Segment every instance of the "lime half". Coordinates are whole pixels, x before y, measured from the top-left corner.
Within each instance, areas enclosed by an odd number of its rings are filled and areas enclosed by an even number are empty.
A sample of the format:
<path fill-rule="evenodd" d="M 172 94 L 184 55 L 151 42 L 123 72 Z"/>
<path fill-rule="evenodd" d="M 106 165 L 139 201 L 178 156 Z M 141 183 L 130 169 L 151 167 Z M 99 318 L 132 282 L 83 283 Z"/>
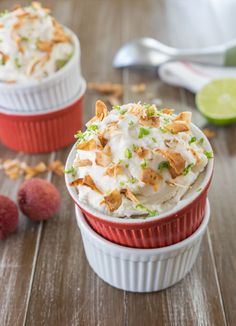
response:
<path fill-rule="evenodd" d="M 196 104 L 201 113 L 207 118 L 209 122 L 220 125 L 224 125 L 236 122 L 236 78 L 225 78 L 223 79 L 214 80 L 206 85 L 197 93 L 196 98 Z"/>

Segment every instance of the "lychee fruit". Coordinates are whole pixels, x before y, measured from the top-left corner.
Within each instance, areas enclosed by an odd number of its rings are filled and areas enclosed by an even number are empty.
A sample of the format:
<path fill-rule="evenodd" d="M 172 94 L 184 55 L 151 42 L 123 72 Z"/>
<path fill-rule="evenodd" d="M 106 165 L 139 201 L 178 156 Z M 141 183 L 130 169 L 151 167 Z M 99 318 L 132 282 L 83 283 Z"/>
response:
<path fill-rule="evenodd" d="M 8 236 L 9 233 L 14 232 L 17 227 L 18 221 L 18 210 L 16 205 L 12 200 L 5 196 L 1 195 L 0 196 L 0 240 L 1 240 Z"/>
<path fill-rule="evenodd" d="M 37 178 L 25 181 L 21 186 L 18 191 L 18 204 L 22 212 L 29 218 L 36 221 L 46 220 L 53 216 L 57 212 L 59 208 L 60 202 L 60 195 L 58 191 L 55 186 L 51 183 L 42 179 Z"/>

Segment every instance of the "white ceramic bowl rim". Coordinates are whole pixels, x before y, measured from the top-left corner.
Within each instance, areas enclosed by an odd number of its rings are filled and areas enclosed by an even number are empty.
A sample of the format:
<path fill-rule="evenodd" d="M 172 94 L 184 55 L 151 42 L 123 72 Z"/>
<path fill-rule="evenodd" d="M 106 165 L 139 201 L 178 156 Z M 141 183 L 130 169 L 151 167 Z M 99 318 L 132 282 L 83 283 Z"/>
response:
<path fill-rule="evenodd" d="M 78 195 L 75 187 L 72 187 L 68 184 L 73 180 L 69 179 L 72 177 L 68 174 L 65 174 L 66 185 L 71 196 L 76 203 L 83 209 L 94 216 L 100 219 L 108 221 L 112 223 L 127 224 L 138 224 L 152 222 L 167 217 L 176 213 L 182 209 L 187 206 L 197 198 L 205 189 L 211 178 L 213 170 L 214 160 L 213 158 L 209 160 L 206 169 L 202 173 L 204 176 L 202 182 L 199 186 L 200 191 L 196 192 L 196 191 L 189 195 L 187 199 L 182 199 L 179 204 L 175 205 L 175 207 L 156 216 L 145 219 L 137 218 L 134 219 L 130 218 L 125 218 L 115 217 L 108 215 L 104 214 L 90 206 L 78 200 Z M 212 151 L 212 148 L 207 138 L 201 130 L 192 123 L 191 124 L 191 129 L 194 135 L 200 138 L 204 138 L 204 149 L 207 151 Z M 76 154 L 75 144 L 72 148 L 67 159 L 65 169 L 71 168 L 73 162 Z"/>
<path fill-rule="evenodd" d="M 205 213 L 204 217 L 200 225 L 196 231 L 192 235 L 185 239 L 175 244 L 169 246 L 158 248 L 146 249 L 134 248 L 122 246 L 105 239 L 94 231 L 88 223 L 82 213 L 80 209 L 76 206 L 76 218 L 80 229 L 81 229 L 92 238 L 95 242 L 100 244 L 105 247 L 112 252 L 120 252 L 139 256 L 141 254 L 145 256 L 148 255 L 164 254 L 171 253 L 178 251 L 189 246 L 199 239 L 202 236 L 206 229 L 210 218 L 210 204 L 207 198 Z"/>
<path fill-rule="evenodd" d="M 68 62 L 67 64 L 57 71 L 51 75 L 45 78 L 38 82 L 39 81 L 32 81 L 28 83 L 19 83 L 14 84 L 0 83 L 0 90 L 19 90 L 27 88 L 34 88 L 39 86 L 37 85 L 44 83 L 51 82 L 51 80 L 57 79 L 60 75 L 64 73 L 64 70 L 69 68 L 73 63 L 75 59 L 76 61 L 79 55 L 80 57 L 80 45 L 79 40 L 77 36 L 73 31 L 68 28 L 64 26 L 63 26 L 68 33 L 69 34 L 70 34 L 73 40 L 74 48 L 74 52 L 72 57 Z"/>
<path fill-rule="evenodd" d="M 0 113 L 2 113 L 6 115 L 21 116 L 36 116 L 41 115 L 52 114 L 62 110 L 73 105 L 76 102 L 83 96 L 86 90 L 86 82 L 84 78 L 82 78 L 81 81 L 81 86 L 79 91 L 77 95 L 71 100 L 67 103 L 55 109 L 51 109 L 46 111 L 26 112 L 11 111 L 7 111 L 7 110 L 1 107 L 0 108 Z"/>

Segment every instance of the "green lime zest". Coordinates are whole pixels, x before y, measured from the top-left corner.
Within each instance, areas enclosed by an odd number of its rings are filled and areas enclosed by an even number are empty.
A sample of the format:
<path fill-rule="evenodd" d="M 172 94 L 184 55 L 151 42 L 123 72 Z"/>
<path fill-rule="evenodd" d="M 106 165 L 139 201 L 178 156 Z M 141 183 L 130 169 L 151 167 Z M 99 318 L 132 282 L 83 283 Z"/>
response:
<path fill-rule="evenodd" d="M 127 181 L 128 183 L 135 184 L 137 181 L 137 179 L 133 177 L 130 177 Z"/>
<path fill-rule="evenodd" d="M 167 133 L 167 130 L 163 127 L 161 127 L 159 128 L 162 133 Z"/>
<path fill-rule="evenodd" d="M 145 158 L 144 160 L 140 165 L 140 166 L 142 169 L 146 168 L 147 164 L 147 160 Z"/>
<path fill-rule="evenodd" d="M 65 168 L 64 173 L 67 174 L 74 174 L 75 172 L 75 171 L 74 167 L 70 167 L 72 168 L 66 169 Z"/>
<path fill-rule="evenodd" d="M 197 138 L 195 136 L 191 137 L 191 138 L 188 143 L 189 143 L 189 145 L 195 142 L 196 142 Z"/>
<path fill-rule="evenodd" d="M 136 209 L 141 210 L 145 213 L 148 214 L 149 218 L 150 217 L 157 215 L 159 213 L 155 210 L 151 210 L 144 206 L 144 205 L 140 203 L 136 205 Z"/>
<path fill-rule="evenodd" d="M 86 129 L 89 131 L 96 131 L 98 129 L 98 125 L 94 124 L 92 125 L 91 125 Z"/>
<path fill-rule="evenodd" d="M 121 107 L 118 105 L 113 105 L 112 108 L 118 110 L 119 111 Z"/>
<path fill-rule="evenodd" d="M 140 139 L 144 137 L 145 136 L 149 135 L 150 134 L 150 130 L 145 128 L 141 127 L 139 131 L 138 139 L 139 138 Z"/>
<path fill-rule="evenodd" d="M 186 166 L 188 167 L 185 167 L 182 173 L 183 176 L 186 176 L 190 171 L 194 165 L 194 163 L 191 163 Z"/>
<path fill-rule="evenodd" d="M 205 156 L 209 159 L 212 159 L 214 156 L 212 151 L 204 151 Z"/>
<path fill-rule="evenodd" d="M 18 68 L 18 69 L 22 67 L 22 64 L 20 62 L 18 57 L 17 56 L 14 60 L 14 65 L 15 63 L 16 68 Z"/>
<path fill-rule="evenodd" d="M 168 168 L 170 167 L 168 166 L 170 166 L 168 161 L 163 161 L 161 162 L 160 162 L 158 166 L 158 170 L 162 171 L 163 169 Z"/>
<path fill-rule="evenodd" d="M 128 147 L 125 151 L 125 156 L 127 159 L 131 159 L 132 157 L 132 152 Z"/>

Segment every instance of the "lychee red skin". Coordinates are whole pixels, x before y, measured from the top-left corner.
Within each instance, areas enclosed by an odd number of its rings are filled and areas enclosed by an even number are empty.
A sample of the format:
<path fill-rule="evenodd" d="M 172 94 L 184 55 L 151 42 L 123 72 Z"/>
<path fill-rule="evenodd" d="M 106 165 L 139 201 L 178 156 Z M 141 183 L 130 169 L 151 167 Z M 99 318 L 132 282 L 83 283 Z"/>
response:
<path fill-rule="evenodd" d="M 0 240 L 2 240 L 8 236 L 8 235 L 16 230 L 18 223 L 19 216 L 18 215 L 18 210 L 16 205 L 12 200 L 5 196 L 1 195 L 0 196 Z"/>
<path fill-rule="evenodd" d="M 32 220 L 37 221 L 46 220 L 53 216 L 58 210 L 60 205 L 60 201 L 61 201 L 59 192 L 53 184 L 43 179 L 36 178 L 29 180 L 25 181 L 21 186 L 18 191 L 18 204 L 21 210 L 24 214 L 26 216 Z"/>

